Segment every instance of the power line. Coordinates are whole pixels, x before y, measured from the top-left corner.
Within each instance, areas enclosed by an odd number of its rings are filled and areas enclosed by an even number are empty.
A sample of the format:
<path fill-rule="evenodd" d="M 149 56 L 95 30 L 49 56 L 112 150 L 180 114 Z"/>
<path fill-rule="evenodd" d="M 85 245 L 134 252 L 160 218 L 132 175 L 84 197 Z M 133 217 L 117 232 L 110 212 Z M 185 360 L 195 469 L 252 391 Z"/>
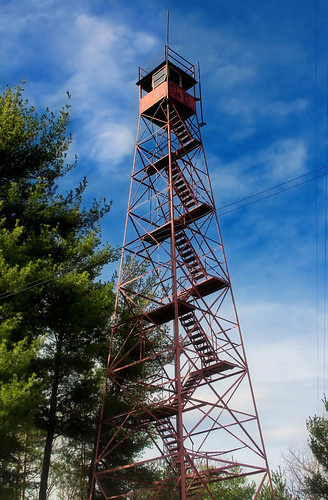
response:
<path fill-rule="evenodd" d="M 71 267 L 61 271 L 57 271 L 42 278 L 34 280 L 25 284 L 8 291 L 0 294 L 0 300 L 4 300 L 11 297 L 17 294 L 24 292 L 33 288 L 41 286 L 53 280 L 66 275 L 70 273 L 78 270 L 82 272 L 88 271 L 90 268 L 90 266 L 87 266 L 83 268 Z"/>
<path fill-rule="evenodd" d="M 245 207 L 259 202 L 287 191 L 295 188 L 323 177 L 327 176 L 328 172 L 328 168 L 325 166 L 307 173 L 284 182 L 260 191 L 256 193 L 219 208 L 216 212 L 221 216 L 226 215 L 230 213 Z M 256 197 L 262 194 L 267 193 L 274 190 L 286 185 L 297 180 L 301 179 L 318 172 L 324 170 L 326 171 L 323 174 L 317 175 L 311 179 L 305 180 L 294 185 L 278 191 L 267 195 L 245 204 L 239 206 L 230 210 L 221 213 L 221 211 L 225 209 Z"/>
<path fill-rule="evenodd" d="M 221 207 L 216 212 L 221 216 L 225 215 L 245 207 L 259 202 L 282 193 L 323 177 L 327 176 L 328 171 L 327 167 L 322 167 L 279 184 L 265 189 L 241 199 Z M 0 293 L 0 300 L 5 300 L 15 295 L 26 291 L 35 287 L 41 286 L 57 278 L 60 274 L 63 275 L 76 270 L 74 269 L 69 269 L 65 272 L 59 273 L 58 271 L 43 278 L 35 280 L 6 292 Z M 263 194 L 287 185 L 298 180 L 319 172 L 325 170 L 323 174 L 314 177 L 281 190 L 267 195 L 222 213 L 220 212 L 225 209 L 256 197 Z"/>
<path fill-rule="evenodd" d="M 328 187 L 327 176 L 326 179 L 325 186 L 324 209 L 324 252 L 323 256 L 324 260 L 324 271 L 323 298 L 323 352 L 323 391 L 325 395 L 326 389 L 326 317 L 327 307 L 326 303 L 327 293 L 327 233 L 328 211 L 327 199 L 328 191 Z M 326 72 L 326 131 L 325 144 L 326 152 L 326 165 L 328 165 L 327 161 L 328 151 L 328 66 Z"/>
<path fill-rule="evenodd" d="M 19 293 L 24 292 L 32 288 L 40 286 L 58 277 L 58 270 L 57 272 L 53 274 L 46 277 L 35 280 L 28 283 L 24 285 L 22 285 L 7 292 L 4 292 L 0 294 L 0 300 L 9 298 L 10 297 Z"/>

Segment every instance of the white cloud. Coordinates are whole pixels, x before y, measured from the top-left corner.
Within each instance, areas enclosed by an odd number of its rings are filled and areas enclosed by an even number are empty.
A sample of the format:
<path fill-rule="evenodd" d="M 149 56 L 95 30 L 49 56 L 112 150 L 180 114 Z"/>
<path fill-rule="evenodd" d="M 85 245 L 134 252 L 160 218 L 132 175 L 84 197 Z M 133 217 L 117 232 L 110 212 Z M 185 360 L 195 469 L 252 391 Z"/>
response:
<path fill-rule="evenodd" d="M 285 340 L 280 340 L 279 337 L 282 332 L 273 328 L 269 333 L 272 340 L 268 342 L 268 332 L 263 331 L 263 336 L 260 343 L 258 338 L 257 343 L 251 342 L 247 342 L 250 363 L 253 365 L 257 380 L 275 382 L 286 382 L 308 380 L 314 380 L 317 374 L 316 361 L 316 349 L 314 341 L 314 335 L 309 332 L 308 338 L 301 335 Z"/>
<path fill-rule="evenodd" d="M 207 156 L 210 167 L 211 180 L 216 199 L 220 200 L 220 206 L 235 202 L 244 197 L 255 194 L 260 191 L 274 186 L 278 183 L 286 181 L 303 174 L 308 170 L 308 155 L 306 143 L 303 140 L 294 138 L 280 138 L 264 149 L 260 149 L 252 154 L 240 152 L 237 152 L 235 158 L 227 163 L 221 158 L 212 154 Z"/>
<path fill-rule="evenodd" d="M 160 49 L 158 18 L 142 24 L 138 1 L 126 16 L 126 5 L 119 6 L 120 16 L 114 17 L 119 4 L 89 1 L 16 0 L 1 7 L 2 58 L 6 63 L 5 74 L 28 78 L 28 90 L 32 102 L 56 109 L 65 99 L 65 90 L 71 91 L 73 145 L 72 150 L 79 155 L 79 167 L 71 175 L 71 185 L 87 172 L 90 196 L 107 195 L 114 198 L 113 213 L 105 229 L 121 242 L 118 228 L 124 218 L 137 122 L 137 66 Z M 263 10 L 259 34 L 238 15 L 233 23 L 230 17 L 211 16 L 194 1 L 186 10 L 179 7 L 173 15 L 172 32 L 173 48 L 189 59 L 201 62 L 203 96 L 209 95 L 204 104 L 211 111 L 213 145 L 206 149 L 215 196 L 221 206 L 306 172 L 311 153 L 308 139 L 311 122 L 303 118 L 309 109 L 309 64 L 296 39 L 289 43 L 275 31 L 266 31 L 268 19 Z M 315 311 L 305 300 L 297 302 L 294 295 L 311 295 L 306 277 L 301 283 L 302 271 L 311 272 L 313 246 L 302 215 L 285 218 L 271 211 L 266 218 L 262 216 L 265 209 L 263 204 L 233 225 L 227 223 L 242 284 L 248 283 L 237 302 L 248 359 L 265 440 L 276 457 L 290 442 L 305 439 L 305 419 L 316 411 L 316 375 L 323 379 L 322 358 L 318 370 L 315 331 Z M 236 15 L 233 4 L 227 10 Z M 299 34 L 305 25 L 301 24 L 297 26 Z M 196 36 L 185 37 L 187 30 Z"/>
<path fill-rule="evenodd" d="M 309 103 L 306 99 L 297 98 L 293 100 L 283 101 L 279 100 L 273 101 L 263 105 L 262 110 L 263 114 L 269 116 L 267 117 L 273 116 L 280 117 L 284 117 L 288 116 L 292 114 L 298 114 L 302 113 L 307 110 L 309 106 Z"/>
<path fill-rule="evenodd" d="M 282 462 L 282 452 L 286 452 L 289 448 L 306 446 L 308 435 L 306 427 L 306 420 L 316 412 L 316 403 L 317 399 L 316 386 L 316 380 L 309 380 L 289 381 L 287 380 L 283 382 L 269 383 L 254 382 L 254 390 L 262 429 L 269 460 L 270 468 L 277 469 Z"/>
<path fill-rule="evenodd" d="M 104 127 L 102 131 L 98 129 L 96 133 L 94 133 L 94 142 L 90 152 L 91 156 L 102 165 L 101 168 L 102 171 L 107 171 L 108 168 L 112 170 L 112 166 L 109 166 L 107 162 L 115 163 L 113 164 L 116 165 L 126 156 L 132 156 L 134 141 L 135 143 L 135 138 L 130 127 L 123 124 L 116 124 L 109 121 Z M 129 173 L 131 169 L 129 166 Z"/>
<path fill-rule="evenodd" d="M 213 76 L 213 80 L 217 82 L 221 92 L 222 89 L 227 89 L 232 93 L 232 89 L 236 89 L 236 86 L 244 86 L 254 79 L 256 75 L 256 70 L 254 67 L 245 65 L 241 67 L 241 66 L 236 64 L 232 64 L 227 61 L 227 63 L 221 66 L 214 72 Z"/>
<path fill-rule="evenodd" d="M 283 180 L 287 180 L 292 177 L 304 173 L 306 169 L 307 159 L 307 149 L 303 141 L 296 139 L 285 139 L 274 143 L 265 151 L 259 155 L 259 160 L 261 164 L 266 164 L 272 173 L 274 178 Z"/>
<path fill-rule="evenodd" d="M 316 411 L 316 402 L 318 398 L 318 380 L 323 378 L 322 366 L 323 362 L 319 343 L 322 344 L 322 336 L 317 340 L 316 325 L 316 311 L 310 303 L 277 301 L 273 302 L 257 300 L 252 295 L 252 300 L 236 302 L 239 314 L 249 367 L 265 443 L 268 451 L 270 466 L 276 469 L 281 463 L 281 452 L 294 445 L 301 446 L 305 445 L 307 438 L 306 419 Z"/>

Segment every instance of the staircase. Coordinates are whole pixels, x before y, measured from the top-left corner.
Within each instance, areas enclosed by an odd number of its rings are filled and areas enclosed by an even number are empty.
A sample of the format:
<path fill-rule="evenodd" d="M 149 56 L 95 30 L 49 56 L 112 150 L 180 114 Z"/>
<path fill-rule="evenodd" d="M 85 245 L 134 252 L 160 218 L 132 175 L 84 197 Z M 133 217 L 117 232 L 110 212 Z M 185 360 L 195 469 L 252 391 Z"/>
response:
<path fill-rule="evenodd" d="M 188 400 L 192 393 L 195 391 L 197 383 L 201 380 L 202 377 L 199 371 L 195 371 L 190 373 L 185 383 L 183 384 L 182 389 L 182 396 L 184 400 Z"/>
<path fill-rule="evenodd" d="M 204 268 L 199 260 L 195 251 L 192 245 L 188 239 L 184 231 L 180 231 L 182 232 L 177 233 L 175 238 L 176 246 L 179 252 L 180 257 L 182 258 L 194 280 L 195 281 L 203 280 L 206 276 L 206 272 Z"/>
<path fill-rule="evenodd" d="M 194 311 L 190 311 L 180 317 L 180 321 L 188 335 L 189 338 L 192 344 L 199 355 L 203 366 L 205 367 L 211 364 L 218 362 L 218 358 L 214 349 L 210 343 L 202 327 L 198 321 L 196 315 Z"/>
<path fill-rule="evenodd" d="M 170 107 L 169 115 L 170 119 L 170 123 L 173 130 L 178 139 L 180 144 L 184 145 L 188 143 L 192 140 L 192 137 L 188 129 L 177 113 L 174 107 Z"/>
<path fill-rule="evenodd" d="M 180 469 L 180 462 L 178 453 L 179 449 L 176 430 L 169 417 L 166 417 L 155 423 L 155 427 L 157 431 L 163 442 L 163 444 L 166 450 L 168 455 L 173 459 L 173 465 L 177 470 L 177 474 Z M 187 462 L 185 460 L 185 467 L 187 466 Z"/>
<path fill-rule="evenodd" d="M 189 209 L 197 204 L 197 202 L 194 197 L 193 193 L 186 179 L 182 173 L 177 163 L 173 161 L 172 166 L 172 174 L 173 186 L 179 198 L 185 207 Z"/>
<path fill-rule="evenodd" d="M 155 422 L 155 426 L 157 431 L 161 437 L 164 445 L 169 454 L 177 453 L 178 449 L 178 444 L 177 440 L 176 431 L 169 417 L 166 417 L 162 419 Z"/>

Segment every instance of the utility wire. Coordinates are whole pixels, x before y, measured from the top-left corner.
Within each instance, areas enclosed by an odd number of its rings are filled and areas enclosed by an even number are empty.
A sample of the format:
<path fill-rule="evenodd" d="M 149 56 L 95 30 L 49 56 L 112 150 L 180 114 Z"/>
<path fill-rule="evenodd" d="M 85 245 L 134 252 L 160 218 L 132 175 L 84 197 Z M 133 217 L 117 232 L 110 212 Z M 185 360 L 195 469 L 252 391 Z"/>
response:
<path fill-rule="evenodd" d="M 319 258 L 318 227 L 318 182 L 316 182 L 316 201 L 315 224 L 316 235 L 315 244 L 315 251 L 316 261 L 315 265 L 316 281 L 316 336 L 317 358 L 317 393 L 318 413 L 319 411 L 319 399 L 320 385 L 319 362 L 319 351 L 320 353 L 319 344 L 319 264 L 318 266 Z M 316 0 L 315 3 L 315 111 L 315 155 L 316 169 L 318 165 L 318 0 Z"/>
<path fill-rule="evenodd" d="M 77 267 L 68 268 L 65 270 L 59 271 L 59 270 L 42 278 L 34 280 L 23 285 L 17 287 L 11 290 L 4 292 L 0 294 L 0 300 L 4 300 L 13 296 L 20 293 L 24 292 L 33 288 L 41 286 L 53 280 L 66 275 L 72 272 L 79 270 L 83 272 L 88 271 L 89 266 L 80 269 Z"/>
<path fill-rule="evenodd" d="M 328 167 L 322 167 L 312 171 L 279 184 L 263 190 L 219 208 L 216 212 L 221 216 L 226 215 L 232 212 L 253 204 L 257 203 L 266 199 L 277 195 L 300 186 L 317 179 L 327 176 L 328 171 Z M 69 269 L 62 272 L 57 271 L 54 273 L 39 279 L 35 280 L 6 292 L 0 293 L 0 300 L 4 300 L 12 296 L 26 291 L 36 287 L 41 286 L 57 278 L 60 274 L 63 275 L 76 270 L 74 269 Z M 290 183 L 321 171 L 325 171 L 325 172 L 310 179 L 305 180 L 276 192 L 267 195 L 222 213 L 220 211 L 256 197 L 262 194 L 267 193 L 277 188 L 285 186 Z"/>
<path fill-rule="evenodd" d="M 58 270 L 57 272 L 53 274 L 46 277 L 35 280 L 26 284 L 27 285 L 22 285 L 7 292 L 4 292 L 0 294 L 0 300 L 5 299 L 6 299 L 12 296 L 28 290 L 32 288 L 40 286 L 48 282 L 49 282 L 58 277 Z"/>
<path fill-rule="evenodd" d="M 328 187 L 327 176 L 326 179 L 325 186 L 324 209 L 324 255 L 323 253 L 324 261 L 324 270 L 323 301 L 323 337 L 324 335 L 323 344 L 323 354 L 324 358 L 323 363 L 323 392 L 325 395 L 326 389 L 326 318 L 327 308 L 326 304 L 327 292 L 327 228 L 328 210 L 327 201 L 328 191 Z M 326 76 L 326 134 L 325 141 L 326 165 L 328 165 L 328 67 L 327 65 Z"/>
<path fill-rule="evenodd" d="M 323 177 L 327 176 L 328 172 L 328 167 L 322 167 L 312 171 L 303 175 L 294 178 L 274 186 L 258 192 L 249 196 L 229 204 L 221 207 L 217 209 L 217 213 L 221 216 L 226 215 L 232 212 L 240 209 L 255 203 L 262 201 L 266 199 L 277 195 L 292 189 Z M 260 198 L 227 211 L 221 212 L 225 209 L 256 197 L 262 194 L 267 193 L 274 190 L 300 179 L 323 170 L 325 170 L 325 172 L 310 179 L 308 179 L 293 185 L 294 186 L 287 187 L 274 193 L 269 194 Z"/>

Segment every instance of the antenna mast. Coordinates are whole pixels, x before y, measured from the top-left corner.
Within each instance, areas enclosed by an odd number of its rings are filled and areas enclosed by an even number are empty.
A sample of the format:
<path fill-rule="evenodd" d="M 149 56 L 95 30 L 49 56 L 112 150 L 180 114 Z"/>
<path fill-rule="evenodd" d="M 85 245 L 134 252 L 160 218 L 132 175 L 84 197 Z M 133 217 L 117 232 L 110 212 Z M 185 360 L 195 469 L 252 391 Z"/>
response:
<path fill-rule="evenodd" d="M 201 87 L 200 70 L 200 65 L 198 61 L 198 78 L 199 94 L 200 108 L 201 118 L 201 122 L 199 123 L 199 127 L 202 127 L 206 125 L 206 122 L 204 122 L 203 113 L 202 98 L 201 91 Z"/>
<path fill-rule="evenodd" d="M 168 61 L 168 56 L 169 38 L 169 10 L 167 10 L 167 18 L 166 35 L 166 41 L 165 52 L 165 56 L 166 64 Z"/>

